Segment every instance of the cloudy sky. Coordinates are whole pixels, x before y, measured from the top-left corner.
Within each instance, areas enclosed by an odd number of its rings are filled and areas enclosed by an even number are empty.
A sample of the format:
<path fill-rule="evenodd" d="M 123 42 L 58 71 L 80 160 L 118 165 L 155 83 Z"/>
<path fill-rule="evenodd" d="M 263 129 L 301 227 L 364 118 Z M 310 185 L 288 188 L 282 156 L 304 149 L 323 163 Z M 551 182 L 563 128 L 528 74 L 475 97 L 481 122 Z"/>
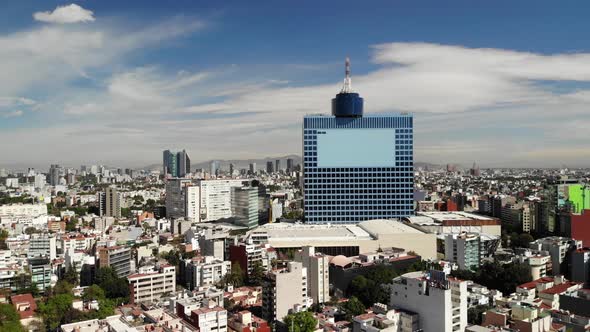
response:
<path fill-rule="evenodd" d="M 32 1 L 3 1 L 0 19 L 0 166 L 21 165 L 41 166 L 56 162 L 67 165 L 102 163 L 115 166 L 140 166 L 160 162 L 162 149 L 186 149 L 194 161 L 275 156 L 301 152 L 301 119 L 307 113 L 330 113 L 330 100 L 340 89 L 343 73 L 343 60 L 347 54 L 352 58 L 353 88 L 365 98 L 365 112 L 413 112 L 415 117 L 415 160 L 428 162 L 470 164 L 474 161 L 488 167 L 512 166 L 529 167 L 590 166 L 590 48 L 589 2 L 501 1 L 480 2 L 466 1 L 375 1 L 370 4 L 357 1 L 308 1 L 287 3 L 238 1 L 84 1 L 76 2 Z"/>

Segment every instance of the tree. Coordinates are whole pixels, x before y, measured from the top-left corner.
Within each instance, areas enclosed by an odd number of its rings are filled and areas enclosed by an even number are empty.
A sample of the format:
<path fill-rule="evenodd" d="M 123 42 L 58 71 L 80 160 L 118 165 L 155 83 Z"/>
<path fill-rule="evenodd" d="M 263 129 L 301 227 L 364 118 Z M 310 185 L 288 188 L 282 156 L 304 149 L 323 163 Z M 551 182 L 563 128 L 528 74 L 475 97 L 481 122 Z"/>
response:
<path fill-rule="evenodd" d="M 9 233 L 6 229 L 1 229 L 0 232 L 0 250 L 4 250 L 8 249 L 6 242 L 7 237 L 8 239 Z"/>
<path fill-rule="evenodd" d="M 0 304 L 0 331 L 13 331 L 17 332 L 24 331 L 24 329 L 20 322 L 20 317 L 17 312 L 12 305 L 8 304 Z"/>
<path fill-rule="evenodd" d="M 352 318 L 359 315 L 364 314 L 366 309 L 362 302 L 356 297 L 352 296 L 349 300 L 342 305 L 341 304 L 341 309 L 346 313 L 345 318 L 345 320 L 352 321 Z"/>
<path fill-rule="evenodd" d="M 41 302 L 39 305 L 38 310 L 46 325 L 49 330 L 56 330 L 60 325 L 65 323 L 66 313 L 71 309 L 74 297 L 70 294 L 61 294 L 48 298 L 46 303 Z"/>
<path fill-rule="evenodd" d="M 76 271 L 76 269 L 75 265 L 67 269 L 65 274 L 64 275 L 63 279 L 67 281 L 73 285 L 77 285 L 79 283 L 78 274 Z"/>
<path fill-rule="evenodd" d="M 317 322 L 312 313 L 307 311 L 304 311 L 293 314 L 290 314 L 284 317 L 283 321 L 289 332 L 312 332 L 316 330 Z"/>
<path fill-rule="evenodd" d="M 491 306 L 483 305 L 478 305 L 476 306 L 468 309 L 468 323 L 472 324 L 479 325 L 482 323 L 482 314 L 491 308 Z"/>
<path fill-rule="evenodd" d="M 265 270 L 260 261 L 255 261 L 252 266 L 252 270 L 249 276 L 249 280 L 250 284 L 258 286 L 262 285 L 265 275 Z"/>
<path fill-rule="evenodd" d="M 69 282 L 65 280 L 59 280 L 53 289 L 53 294 L 57 295 L 60 294 L 72 294 L 72 292 L 74 285 Z"/>
<path fill-rule="evenodd" d="M 87 288 L 82 296 L 82 299 L 87 302 L 89 301 L 96 300 L 101 300 L 106 298 L 106 296 L 104 290 L 99 286 L 95 284 L 93 284 Z"/>
<path fill-rule="evenodd" d="M 106 298 L 111 299 L 115 299 L 119 302 L 128 302 L 129 292 L 128 282 L 126 278 L 119 278 L 111 267 L 101 267 L 97 272 L 95 278 L 94 283 L 104 290 Z"/>
<path fill-rule="evenodd" d="M 231 285 L 235 287 L 240 287 L 244 285 L 244 274 L 242 270 L 240 265 L 237 263 L 233 263 L 231 267 L 231 271 L 224 277 L 224 282 L 222 282 L 226 285 Z"/>
<path fill-rule="evenodd" d="M 527 233 L 523 233 L 519 235 L 518 235 L 514 242 L 510 244 L 514 247 L 523 248 L 528 248 L 530 244 L 530 242 L 534 241 L 534 240 L 533 236 Z"/>

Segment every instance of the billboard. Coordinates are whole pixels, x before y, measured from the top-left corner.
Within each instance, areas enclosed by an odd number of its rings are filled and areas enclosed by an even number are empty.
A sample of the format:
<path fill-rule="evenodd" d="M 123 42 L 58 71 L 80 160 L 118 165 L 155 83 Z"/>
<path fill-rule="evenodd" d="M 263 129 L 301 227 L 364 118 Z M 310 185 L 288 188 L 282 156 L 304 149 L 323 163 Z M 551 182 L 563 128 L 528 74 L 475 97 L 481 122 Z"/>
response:
<path fill-rule="evenodd" d="M 391 167 L 395 166 L 395 129 L 368 129 L 323 129 L 317 131 L 317 157 L 318 167 Z"/>

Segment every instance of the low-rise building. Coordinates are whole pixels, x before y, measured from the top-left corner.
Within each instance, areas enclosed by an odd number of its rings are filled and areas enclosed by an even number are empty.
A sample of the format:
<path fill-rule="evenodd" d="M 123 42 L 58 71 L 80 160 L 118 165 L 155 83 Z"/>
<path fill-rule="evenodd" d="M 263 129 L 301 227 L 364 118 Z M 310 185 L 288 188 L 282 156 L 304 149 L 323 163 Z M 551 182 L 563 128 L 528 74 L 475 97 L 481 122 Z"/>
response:
<path fill-rule="evenodd" d="M 130 298 L 133 303 L 154 302 L 158 301 L 163 295 L 173 293 L 176 289 L 176 271 L 174 266 L 166 265 L 162 265 L 157 270 L 153 268 L 147 269 L 140 269 L 139 273 L 128 276 L 130 292 Z"/>

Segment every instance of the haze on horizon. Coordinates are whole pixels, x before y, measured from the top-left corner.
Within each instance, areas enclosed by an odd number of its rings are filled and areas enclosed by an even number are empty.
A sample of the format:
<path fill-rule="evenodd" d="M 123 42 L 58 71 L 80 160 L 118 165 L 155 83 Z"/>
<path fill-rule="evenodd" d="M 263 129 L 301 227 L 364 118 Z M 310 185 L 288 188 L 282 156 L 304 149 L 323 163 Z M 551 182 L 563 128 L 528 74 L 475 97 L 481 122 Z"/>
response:
<path fill-rule="evenodd" d="M 0 15 L 0 139 L 0 167 L 22 166 L 99 164 L 138 167 L 159 163 L 163 149 L 186 149 L 194 162 L 216 159 L 244 159 L 301 154 L 301 122 L 304 114 L 330 112 L 330 100 L 339 91 L 343 75 L 343 60 L 348 55 L 352 60 L 352 86 L 365 100 L 365 112 L 412 112 L 415 119 L 415 161 L 439 164 L 451 163 L 470 165 L 475 161 L 483 167 L 590 167 L 588 104 L 590 100 L 590 45 L 584 33 L 590 28 L 585 12 L 590 3 L 580 2 L 575 6 L 542 1 L 498 1 L 488 4 L 459 1 L 444 5 L 434 0 L 410 3 L 384 1 L 361 7 L 354 1 L 291 4 L 228 2 L 222 4 L 190 1 L 158 2 L 131 1 L 126 3 L 92 0 L 73 3 L 29 0 L 6 3 Z"/>

